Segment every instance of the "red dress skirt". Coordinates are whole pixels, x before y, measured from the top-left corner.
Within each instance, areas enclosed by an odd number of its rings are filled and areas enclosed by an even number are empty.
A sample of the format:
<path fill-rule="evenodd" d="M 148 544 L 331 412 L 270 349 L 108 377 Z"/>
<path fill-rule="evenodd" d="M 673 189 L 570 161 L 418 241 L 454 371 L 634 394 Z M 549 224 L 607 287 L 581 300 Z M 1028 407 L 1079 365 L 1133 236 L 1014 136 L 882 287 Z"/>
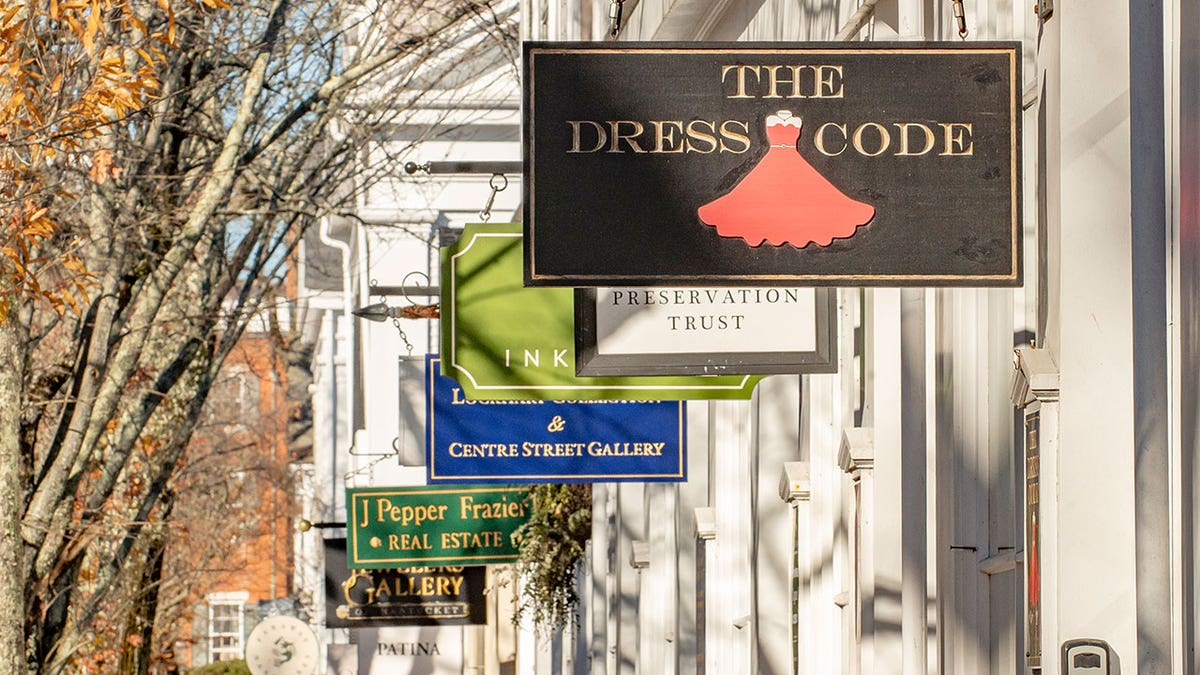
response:
<path fill-rule="evenodd" d="M 697 213 L 703 223 L 715 227 L 721 236 L 740 237 L 752 246 L 759 246 L 765 241 L 776 246 L 788 243 L 800 249 L 811 243 L 826 247 L 836 238 L 847 238 L 874 218 L 874 206 L 849 198 L 814 169 L 800 154 L 796 147 L 801 131 L 799 118 L 782 119 L 772 116 L 767 119 L 766 134 L 771 146 L 761 161 L 726 194 L 700 207 Z"/>

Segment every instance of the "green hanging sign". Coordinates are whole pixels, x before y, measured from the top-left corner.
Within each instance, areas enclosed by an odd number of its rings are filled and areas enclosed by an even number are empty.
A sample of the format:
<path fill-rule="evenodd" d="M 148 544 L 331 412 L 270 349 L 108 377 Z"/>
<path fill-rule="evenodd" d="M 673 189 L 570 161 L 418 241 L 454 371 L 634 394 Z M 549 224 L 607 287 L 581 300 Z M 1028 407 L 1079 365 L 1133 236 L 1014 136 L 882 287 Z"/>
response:
<path fill-rule="evenodd" d="M 348 544 L 348 567 L 352 569 L 371 568 L 388 569 L 418 565 L 459 566 L 508 563 L 516 560 L 518 551 L 511 535 L 529 519 L 528 488 L 519 486 L 478 486 L 465 485 L 448 488 L 439 486 L 368 488 L 349 488 L 346 493 Z"/>
<path fill-rule="evenodd" d="M 522 225 L 518 224 L 469 225 L 455 243 L 441 250 L 441 294 L 442 374 L 457 380 L 469 400 L 645 400 L 749 399 L 761 375 L 620 377 L 581 377 L 576 375 L 573 288 L 523 287 Z"/>

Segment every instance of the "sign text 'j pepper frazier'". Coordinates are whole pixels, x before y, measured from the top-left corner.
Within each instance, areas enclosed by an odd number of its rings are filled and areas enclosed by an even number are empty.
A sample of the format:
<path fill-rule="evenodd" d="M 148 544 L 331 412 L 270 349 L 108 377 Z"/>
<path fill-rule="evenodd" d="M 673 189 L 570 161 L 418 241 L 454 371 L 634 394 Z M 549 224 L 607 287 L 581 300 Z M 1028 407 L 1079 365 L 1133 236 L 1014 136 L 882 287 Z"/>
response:
<path fill-rule="evenodd" d="M 524 48 L 525 228 L 526 282 L 543 286 L 814 285 L 847 286 L 1013 286 L 1021 284 L 1020 122 L 1021 48 L 1016 42 L 906 43 L 656 44 L 526 43 Z"/>
<path fill-rule="evenodd" d="M 515 561 L 518 553 L 511 534 L 529 519 L 527 488 L 502 486 L 457 486 L 452 488 L 422 487 L 354 488 L 347 490 L 348 568 L 391 568 L 419 565 L 439 565 L 444 566 L 497 564 Z"/>

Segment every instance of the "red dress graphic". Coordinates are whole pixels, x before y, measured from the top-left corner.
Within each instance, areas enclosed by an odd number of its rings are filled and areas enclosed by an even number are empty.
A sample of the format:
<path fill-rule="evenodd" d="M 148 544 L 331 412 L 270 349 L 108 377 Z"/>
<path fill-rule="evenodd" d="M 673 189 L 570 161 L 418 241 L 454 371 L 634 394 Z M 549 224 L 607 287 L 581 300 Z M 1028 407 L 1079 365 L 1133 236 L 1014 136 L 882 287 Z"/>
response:
<path fill-rule="evenodd" d="M 801 249 L 811 243 L 826 247 L 836 238 L 850 237 L 861 226 L 871 221 L 875 213 L 874 206 L 847 197 L 809 164 L 797 149 L 802 123 L 787 110 L 766 118 L 766 135 L 771 147 L 763 159 L 726 194 L 700 207 L 697 213 L 702 222 L 715 227 L 721 236 L 742 238 L 752 246 L 759 246 L 765 241 L 777 246 L 786 243 Z"/>

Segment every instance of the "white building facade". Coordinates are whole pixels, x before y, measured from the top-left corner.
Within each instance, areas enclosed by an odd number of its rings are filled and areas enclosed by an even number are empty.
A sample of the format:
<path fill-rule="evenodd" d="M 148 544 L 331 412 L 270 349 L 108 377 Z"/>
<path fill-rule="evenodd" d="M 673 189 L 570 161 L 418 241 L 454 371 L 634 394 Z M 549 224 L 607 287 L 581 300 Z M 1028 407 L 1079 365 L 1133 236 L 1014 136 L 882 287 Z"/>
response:
<path fill-rule="evenodd" d="M 767 377 L 750 400 L 690 404 L 688 482 L 681 484 L 606 484 L 594 488 L 593 534 L 582 572 L 579 626 L 555 637 L 512 631 L 497 609 L 487 630 L 464 630 L 462 673 L 720 674 L 787 674 L 1196 673 L 1196 460 L 1200 445 L 1200 189 L 1200 4 L 1192 0 L 1136 2 L 868 0 L 864 2 L 760 0 L 530 0 L 520 7 L 521 37 L 532 40 L 701 41 L 959 40 L 1020 40 L 1024 49 L 1023 177 L 1025 284 L 1017 289 L 839 288 L 838 294 L 839 373 Z M 344 521 L 341 487 L 421 483 L 421 356 L 437 349 L 436 321 L 367 323 L 347 312 L 385 298 L 392 306 L 435 301 L 415 286 L 437 284 L 437 232 L 488 216 L 496 223 L 520 217 L 519 176 L 500 184 L 488 173 L 417 174 L 382 183 L 366 193 L 356 219 L 327 224 L 313 244 L 339 256 L 341 278 L 322 308 L 315 403 L 314 520 Z M 396 129 L 396 140 L 417 141 L 413 162 L 520 160 L 520 88 L 514 62 L 500 59 L 480 76 L 447 91 L 435 126 Z M 1107 672 L 1086 659 L 1064 667 L 1063 646 L 1073 640 L 1103 641 Z M 351 642 L 345 631 L 326 635 L 333 644 Z M 961 209 L 972 209 L 971 194 L 960 194 Z"/>

